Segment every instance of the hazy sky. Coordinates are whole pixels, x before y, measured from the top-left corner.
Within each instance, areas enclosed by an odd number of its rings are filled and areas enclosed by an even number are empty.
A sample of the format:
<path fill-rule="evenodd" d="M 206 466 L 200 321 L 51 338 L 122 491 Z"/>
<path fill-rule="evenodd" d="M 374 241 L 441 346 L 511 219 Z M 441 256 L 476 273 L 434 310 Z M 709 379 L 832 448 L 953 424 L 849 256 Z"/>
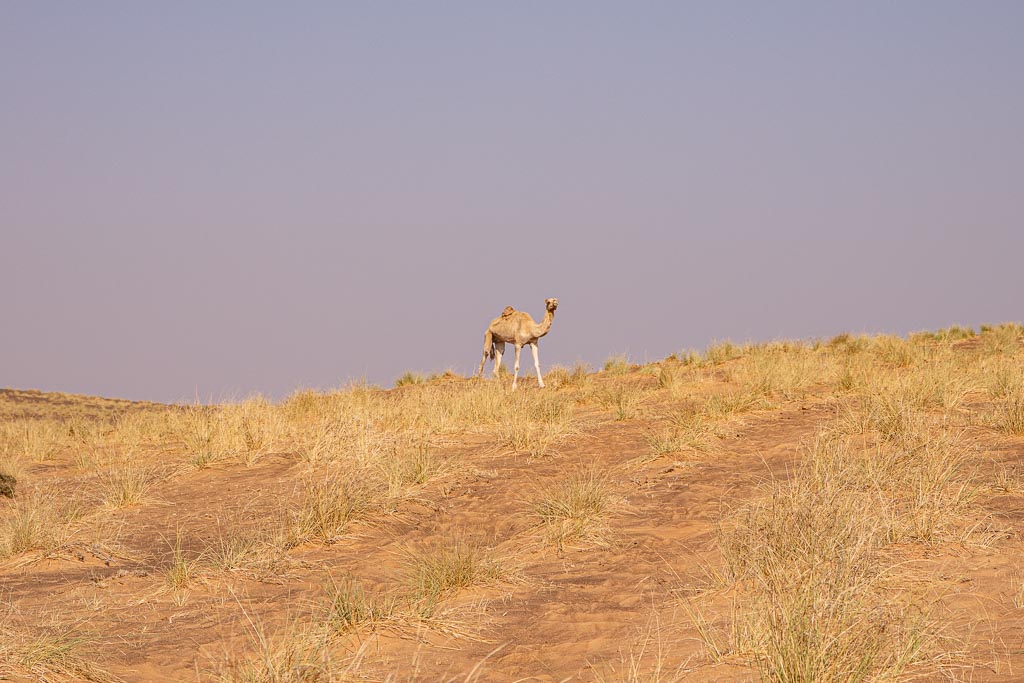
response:
<path fill-rule="evenodd" d="M 404 371 L 476 370 L 486 324 L 508 304 L 541 318 L 545 297 L 561 299 L 551 333 L 540 344 L 542 365 L 599 362 L 621 352 L 640 362 L 713 341 L 830 336 L 843 331 L 893 332 L 1024 319 L 1024 3 L 1020 2 L 337 2 L 30 2 L 4 2 L 0 15 L 0 385 L 161 400 L 285 394 L 300 386 L 334 387 L 354 377 L 389 386 Z"/>

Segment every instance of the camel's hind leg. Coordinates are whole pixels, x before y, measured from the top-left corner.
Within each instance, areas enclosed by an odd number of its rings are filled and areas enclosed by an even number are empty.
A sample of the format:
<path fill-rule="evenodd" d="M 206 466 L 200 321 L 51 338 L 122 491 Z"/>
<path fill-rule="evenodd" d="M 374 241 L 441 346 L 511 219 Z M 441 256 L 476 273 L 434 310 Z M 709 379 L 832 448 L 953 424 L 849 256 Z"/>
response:
<path fill-rule="evenodd" d="M 505 346 L 505 342 L 496 342 L 494 345 L 494 377 L 498 378 Z"/>
<path fill-rule="evenodd" d="M 478 378 L 482 377 L 483 370 L 488 359 L 493 356 L 493 351 L 494 345 L 493 336 L 489 328 L 485 333 L 483 345 L 483 354 L 480 366 L 476 375 Z"/>
<path fill-rule="evenodd" d="M 489 357 L 489 351 L 485 348 L 483 355 L 476 377 L 478 378 L 482 377 L 483 370 L 486 363 Z"/>
<path fill-rule="evenodd" d="M 534 342 L 530 344 L 531 348 L 538 380 L 539 387 L 543 388 L 544 384 L 540 368 L 538 350 L 538 344 Z"/>
<path fill-rule="evenodd" d="M 519 369 L 520 365 L 520 357 L 521 347 L 518 343 L 514 345 L 515 355 L 514 370 L 514 374 L 512 386 L 512 390 L 515 390 L 517 382 Z"/>

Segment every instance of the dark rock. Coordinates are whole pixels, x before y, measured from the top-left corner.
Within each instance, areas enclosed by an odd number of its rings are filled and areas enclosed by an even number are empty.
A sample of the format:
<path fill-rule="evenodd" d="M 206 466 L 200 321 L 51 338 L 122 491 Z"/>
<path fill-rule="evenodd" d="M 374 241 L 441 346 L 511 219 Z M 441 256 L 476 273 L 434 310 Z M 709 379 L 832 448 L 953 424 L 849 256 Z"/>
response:
<path fill-rule="evenodd" d="M 16 478 L 11 475 L 0 473 L 0 496 L 5 496 L 13 499 L 15 492 Z"/>

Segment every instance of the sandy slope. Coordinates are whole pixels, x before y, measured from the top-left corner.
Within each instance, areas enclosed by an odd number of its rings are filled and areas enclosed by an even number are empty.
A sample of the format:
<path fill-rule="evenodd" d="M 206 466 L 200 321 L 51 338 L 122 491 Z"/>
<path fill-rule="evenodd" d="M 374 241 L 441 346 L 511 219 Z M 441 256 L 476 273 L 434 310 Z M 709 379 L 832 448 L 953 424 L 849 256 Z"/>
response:
<path fill-rule="evenodd" d="M 333 545 L 302 544 L 269 573 L 219 572 L 196 578 L 183 595 L 167 590 L 165 577 L 177 535 L 187 556 L 196 557 L 226 525 L 255 526 L 296 491 L 297 460 L 289 453 L 272 454 L 250 467 L 233 462 L 195 471 L 182 470 L 162 481 L 143 504 L 108 513 L 51 556 L 18 555 L 0 566 L 0 594 L 19 633 L 72 627 L 92 638 L 80 655 L 115 677 L 135 681 L 195 680 L 215 677 L 229 659 L 254 649 L 260 634 L 281 633 L 293 624 L 316 619 L 329 581 L 355 577 L 369 590 L 387 590 L 402 584 L 408 553 L 459 536 L 479 542 L 509 570 L 504 579 L 457 592 L 444 601 L 435 618 L 419 624 L 404 620 L 350 633 L 333 646 L 339 661 L 350 661 L 347 675 L 340 666 L 336 680 L 463 680 L 475 669 L 479 681 L 639 680 L 757 680 L 758 674 L 742 656 L 711 657 L 686 606 L 688 596 L 707 584 L 719 561 L 714 534 L 721 515 L 759 492 L 760 482 L 790 476 L 807 439 L 835 417 L 837 397 L 822 386 L 801 398 L 731 420 L 711 452 L 687 451 L 652 457 L 648 437 L 683 401 L 652 390 L 633 419 L 616 420 L 612 410 L 586 405 L 575 413 L 579 433 L 555 454 L 536 458 L 501 451 L 489 440 L 469 435 L 440 449 L 454 467 L 401 501 L 389 515 L 360 522 Z M 907 555 L 934 584 L 929 596 L 959 655 L 943 675 L 978 681 L 1024 681 L 1024 610 L 1014 600 L 1024 526 L 1024 495 L 1020 490 L 984 495 L 977 504 L 991 515 L 999 538 L 988 544 L 938 544 L 912 549 Z M 528 502 L 531 493 L 581 467 L 605 473 L 616 506 L 601 537 L 557 546 L 546 541 Z M 70 453 L 30 469 L 33 482 L 70 491 L 84 482 Z M 987 451 L 976 466 L 1024 462 L 1024 441 L 979 430 L 975 436 Z M 710 603 L 709 621 L 725 629 L 729 595 Z M 716 379 L 693 390 L 713 394 L 725 381 Z M 650 678 L 629 677 L 631 660 Z M 629 380 L 654 383 L 654 377 L 632 373 Z M 0 501 L 0 515 L 10 515 L 12 503 Z M 938 674 L 921 668 L 925 680 Z M 24 667 L 8 675 L 26 676 Z"/>

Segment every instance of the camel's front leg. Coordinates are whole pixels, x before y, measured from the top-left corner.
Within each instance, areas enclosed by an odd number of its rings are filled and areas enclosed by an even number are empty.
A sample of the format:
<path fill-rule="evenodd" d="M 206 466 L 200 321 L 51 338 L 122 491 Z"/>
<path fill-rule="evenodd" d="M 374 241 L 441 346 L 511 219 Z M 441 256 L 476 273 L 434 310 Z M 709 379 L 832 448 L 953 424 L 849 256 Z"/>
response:
<path fill-rule="evenodd" d="M 494 377 L 498 378 L 505 346 L 504 342 L 497 342 L 494 346 Z"/>
<path fill-rule="evenodd" d="M 520 364 L 520 358 L 521 346 L 517 342 L 514 346 L 515 351 L 514 376 L 512 386 L 512 390 L 515 390 L 517 381 L 519 368 Z"/>
<path fill-rule="evenodd" d="M 534 362 L 538 380 L 539 387 L 543 388 L 544 384 L 540 368 L 538 350 L 538 344 L 534 341 L 531 346 Z"/>

